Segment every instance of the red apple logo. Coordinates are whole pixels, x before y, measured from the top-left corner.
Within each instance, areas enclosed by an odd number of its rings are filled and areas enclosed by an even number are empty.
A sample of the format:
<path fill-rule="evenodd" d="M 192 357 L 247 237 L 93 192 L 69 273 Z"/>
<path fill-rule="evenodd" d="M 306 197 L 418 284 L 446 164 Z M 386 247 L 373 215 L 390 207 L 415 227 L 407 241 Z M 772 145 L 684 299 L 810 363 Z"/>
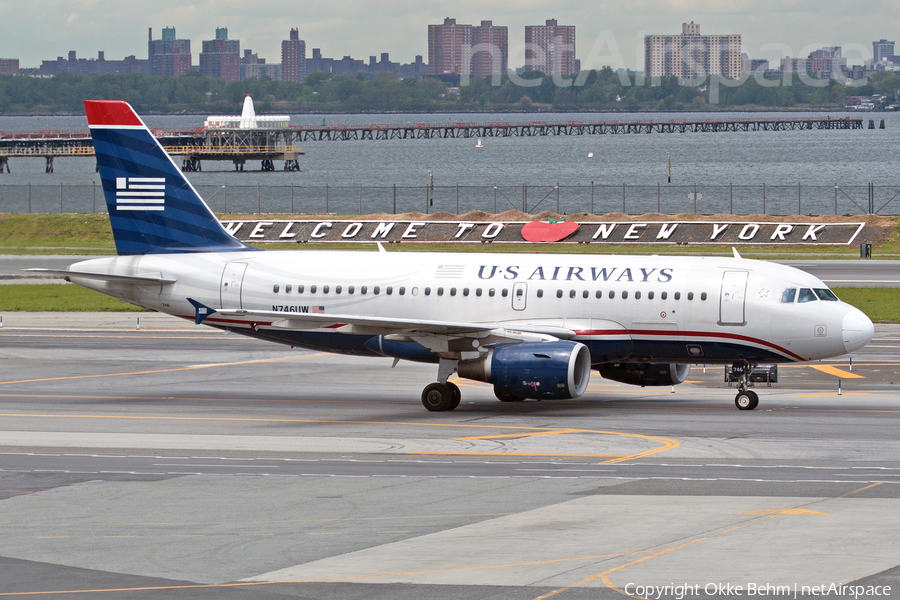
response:
<path fill-rule="evenodd" d="M 527 223 L 522 227 L 521 234 L 526 241 L 533 242 L 559 242 L 570 236 L 578 230 L 579 226 L 578 222 L 568 222 L 563 219 L 556 221 L 550 218 L 549 222 L 540 221 Z"/>

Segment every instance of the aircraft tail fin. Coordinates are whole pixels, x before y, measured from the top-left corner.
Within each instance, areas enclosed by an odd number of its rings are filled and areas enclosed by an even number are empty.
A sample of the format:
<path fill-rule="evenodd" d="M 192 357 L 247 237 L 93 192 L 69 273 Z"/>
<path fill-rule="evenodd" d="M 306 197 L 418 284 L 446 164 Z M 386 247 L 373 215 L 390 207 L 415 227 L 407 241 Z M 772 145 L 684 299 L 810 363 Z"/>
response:
<path fill-rule="evenodd" d="M 213 213 L 128 103 L 120 101 L 84 101 L 100 175 L 118 255 L 169 253 L 239 251 L 252 249 L 228 234 Z"/>

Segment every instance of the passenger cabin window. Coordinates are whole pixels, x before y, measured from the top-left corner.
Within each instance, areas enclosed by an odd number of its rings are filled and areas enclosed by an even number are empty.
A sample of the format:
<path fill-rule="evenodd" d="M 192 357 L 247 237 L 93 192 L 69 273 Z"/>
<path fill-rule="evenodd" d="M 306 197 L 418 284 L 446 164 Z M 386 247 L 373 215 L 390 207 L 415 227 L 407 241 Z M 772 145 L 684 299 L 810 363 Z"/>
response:
<path fill-rule="evenodd" d="M 475 296 L 480 297 L 482 296 L 482 289 L 480 288 L 476 288 Z"/>
<path fill-rule="evenodd" d="M 385 292 L 387 295 L 391 295 L 393 293 L 393 289 L 392 286 L 387 286 Z"/>
<path fill-rule="evenodd" d="M 648 299 L 650 300 L 654 299 L 654 293 L 653 291 L 649 291 L 648 294 Z"/>
<path fill-rule="evenodd" d="M 342 286 L 339 285 L 335 287 L 335 293 L 337 294 L 341 294 L 342 290 Z"/>
<path fill-rule="evenodd" d="M 373 294 L 375 295 L 379 295 L 380 291 L 380 286 L 374 286 L 373 290 Z"/>
<path fill-rule="evenodd" d="M 817 297 L 811 289 L 807 288 L 801 288 L 799 292 L 798 302 L 801 303 L 816 301 Z"/>
<path fill-rule="evenodd" d="M 469 294 L 469 288 L 463 288 L 463 289 L 462 293 L 464 297 L 467 297 Z"/>
<path fill-rule="evenodd" d="M 297 286 L 297 293 L 301 294 L 304 293 L 304 285 L 301 284 Z"/>
<path fill-rule="evenodd" d="M 495 295 L 495 289 L 492 288 L 488 290 L 488 294 L 490 297 L 494 297 Z"/>
<path fill-rule="evenodd" d="M 667 293 L 668 292 L 664 291 L 662 293 L 661 291 L 661 296 L 660 296 L 662 300 L 666 300 L 667 298 Z"/>
<path fill-rule="evenodd" d="M 793 303 L 796 298 L 796 294 L 797 290 L 794 288 L 786 289 L 783 293 L 781 303 Z"/>
<path fill-rule="evenodd" d="M 692 301 L 694 297 L 694 293 L 693 292 L 689 292 L 687 295 L 687 299 L 690 301 L 691 299 Z"/>
<path fill-rule="evenodd" d="M 602 291 L 598 290 L 597 290 L 595 295 L 597 299 L 602 299 L 603 294 Z"/>
<path fill-rule="evenodd" d="M 323 286 L 322 291 L 323 294 L 328 294 L 329 292 L 329 287 L 330 286 L 327 285 Z"/>
<path fill-rule="evenodd" d="M 563 296 L 563 292 L 560 288 L 560 290 L 557 290 L 557 298 L 562 298 Z"/>
<path fill-rule="evenodd" d="M 273 291 L 274 293 L 278 293 L 279 291 L 279 285 L 277 284 L 276 283 L 273 287 Z"/>
<path fill-rule="evenodd" d="M 570 298 L 575 298 L 576 294 L 576 291 L 574 290 L 570 290 L 569 295 Z"/>
<path fill-rule="evenodd" d="M 611 290 L 608 294 L 609 299 L 614 299 L 615 297 L 615 292 Z"/>
<path fill-rule="evenodd" d="M 292 288 L 291 284 L 287 284 L 285 287 L 285 293 L 291 293 Z"/>
<path fill-rule="evenodd" d="M 431 288 L 429 287 L 425 287 L 424 290 L 424 294 L 425 296 L 429 296 L 431 293 Z"/>
<path fill-rule="evenodd" d="M 708 296 L 706 292 L 702 292 L 701 295 L 701 301 L 706 301 Z"/>
<path fill-rule="evenodd" d="M 310 288 L 310 293 L 316 293 L 317 287 L 316 285 L 311 285 Z"/>
<path fill-rule="evenodd" d="M 675 300 L 680 300 L 681 296 L 681 293 L 679 292 L 675 292 L 674 297 Z"/>
<path fill-rule="evenodd" d="M 641 297 L 641 293 L 640 291 L 636 291 L 635 294 L 635 299 L 640 299 Z"/>
<path fill-rule="evenodd" d="M 542 289 L 538 289 L 536 294 L 538 298 L 542 298 L 543 296 L 543 291 Z"/>
<path fill-rule="evenodd" d="M 501 292 L 502 297 L 504 297 L 504 298 L 508 296 L 508 291 L 505 287 Z"/>
<path fill-rule="evenodd" d="M 621 296 L 623 299 L 627 299 L 628 297 L 628 293 L 627 291 L 623 291 Z"/>
<path fill-rule="evenodd" d="M 355 287 L 353 286 L 349 286 L 348 289 L 348 294 L 354 294 L 355 290 Z"/>
<path fill-rule="evenodd" d="M 455 296 L 457 292 L 457 290 L 455 287 L 451 287 L 453 288 L 450 288 L 450 296 Z"/>
<path fill-rule="evenodd" d="M 360 290 L 360 293 L 364 295 L 367 293 L 367 286 L 362 286 Z"/>
<path fill-rule="evenodd" d="M 831 290 L 826 288 L 822 289 L 817 288 L 813 290 L 818 296 L 820 300 L 827 301 L 838 301 L 837 297 Z"/>
<path fill-rule="evenodd" d="M 399 295 L 405 295 L 405 291 L 406 291 L 405 287 L 401 286 L 398 290 Z"/>

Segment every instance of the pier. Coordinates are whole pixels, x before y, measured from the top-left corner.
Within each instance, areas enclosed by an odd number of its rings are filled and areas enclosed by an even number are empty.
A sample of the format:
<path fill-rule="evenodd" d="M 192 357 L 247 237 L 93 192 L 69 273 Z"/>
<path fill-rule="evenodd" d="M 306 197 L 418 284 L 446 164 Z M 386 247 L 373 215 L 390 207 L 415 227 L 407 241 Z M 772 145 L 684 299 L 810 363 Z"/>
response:
<path fill-rule="evenodd" d="M 300 142 L 327 141 L 524 137 L 587 135 L 703 133 L 834 130 L 863 129 L 863 118 L 837 117 L 796 118 L 686 119 L 661 121 L 649 120 L 617 121 L 552 121 L 472 123 L 462 122 L 436 124 L 432 123 L 299 126 L 270 127 L 251 130 L 229 127 L 200 127 L 186 131 L 153 131 L 157 138 L 170 155 L 181 161 L 183 171 L 201 171 L 203 160 L 233 161 L 236 170 L 242 171 L 246 160 L 260 160 L 262 171 L 275 171 L 274 161 L 283 160 L 285 171 L 299 171 Z M 89 132 L 40 131 L 0 133 L 0 172 L 9 171 L 9 159 L 16 157 L 44 157 L 47 161 L 46 172 L 52 173 L 54 157 L 93 156 L 93 148 Z"/>
<path fill-rule="evenodd" d="M 571 121 L 559 122 L 539 121 L 516 123 L 505 122 L 483 123 L 466 123 L 462 122 L 442 124 L 419 123 L 403 125 L 332 125 L 296 127 L 298 142 L 330 140 L 335 141 L 364 140 L 476 138 L 624 134 L 679 133 L 711 133 L 767 131 L 826 130 L 863 129 L 863 119 L 846 117 L 842 118 L 819 117 L 790 119 L 777 118 L 765 119 L 754 118 L 744 119 L 694 119 L 659 121 L 648 120 L 626 121 Z"/>

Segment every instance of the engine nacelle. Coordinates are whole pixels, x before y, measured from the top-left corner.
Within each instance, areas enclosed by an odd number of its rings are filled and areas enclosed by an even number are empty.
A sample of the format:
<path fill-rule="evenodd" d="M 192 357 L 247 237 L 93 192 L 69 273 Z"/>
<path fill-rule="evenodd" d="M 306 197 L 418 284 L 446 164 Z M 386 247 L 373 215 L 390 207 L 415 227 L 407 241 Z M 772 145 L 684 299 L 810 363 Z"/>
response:
<path fill-rule="evenodd" d="M 577 398 L 585 392 L 590 378 L 591 361 L 590 352 L 584 344 L 570 341 L 519 343 L 504 344 L 490 349 L 486 355 L 474 360 L 460 361 L 456 372 L 462 377 L 494 384 L 497 394 L 513 397 L 537 399 L 564 399 Z"/>
<path fill-rule="evenodd" d="M 691 365 L 675 363 L 666 364 L 650 363 L 617 363 L 613 364 L 602 364 L 596 368 L 603 378 L 632 385 L 647 386 L 667 386 L 679 384 L 685 381 L 689 374 Z"/>

